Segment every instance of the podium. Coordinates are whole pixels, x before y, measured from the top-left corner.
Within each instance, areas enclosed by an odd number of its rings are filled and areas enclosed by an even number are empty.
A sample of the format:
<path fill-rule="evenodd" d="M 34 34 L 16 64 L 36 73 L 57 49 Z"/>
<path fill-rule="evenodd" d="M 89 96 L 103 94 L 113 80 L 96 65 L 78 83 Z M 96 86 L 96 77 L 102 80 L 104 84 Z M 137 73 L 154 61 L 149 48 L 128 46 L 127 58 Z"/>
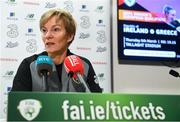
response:
<path fill-rule="evenodd" d="M 94 121 L 98 122 L 99 121 L 103 122 L 107 121 L 121 121 L 125 122 L 144 121 L 180 121 L 180 96 L 176 95 L 155 95 L 133 94 L 119 94 L 101 93 L 103 94 L 97 93 L 72 93 L 50 92 L 10 92 L 8 96 L 8 108 L 7 121 L 11 122 L 12 121 L 49 121 L 51 122 L 56 121 L 61 122 L 68 121 L 66 122 L 77 121 L 77 122 L 84 121 Z"/>

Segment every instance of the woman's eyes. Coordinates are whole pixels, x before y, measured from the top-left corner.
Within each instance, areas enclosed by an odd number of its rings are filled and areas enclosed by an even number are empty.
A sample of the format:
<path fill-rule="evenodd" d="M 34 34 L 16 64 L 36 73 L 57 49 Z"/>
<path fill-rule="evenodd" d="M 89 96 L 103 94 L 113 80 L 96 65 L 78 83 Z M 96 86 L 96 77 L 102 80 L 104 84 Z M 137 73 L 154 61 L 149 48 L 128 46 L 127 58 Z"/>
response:
<path fill-rule="evenodd" d="M 56 32 L 60 31 L 62 29 L 58 28 L 54 28 L 53 31 Z"/>
<path fill-rule="evenodd" d="M 44 33 L 48 31 L 45 29 L 41 29 L 41 33 L 42 32 Z"/>
<path fill-rule="evenodd" d="M 49 31 L 51 32 L 53 32 L 53 33 L 61 31 L 61 28 L 57 27 L 53 28 Z M 46 34 L 48 31 L 47 29 L 43 28 L 42 27 L 41 32 L 44 34 Z"/>

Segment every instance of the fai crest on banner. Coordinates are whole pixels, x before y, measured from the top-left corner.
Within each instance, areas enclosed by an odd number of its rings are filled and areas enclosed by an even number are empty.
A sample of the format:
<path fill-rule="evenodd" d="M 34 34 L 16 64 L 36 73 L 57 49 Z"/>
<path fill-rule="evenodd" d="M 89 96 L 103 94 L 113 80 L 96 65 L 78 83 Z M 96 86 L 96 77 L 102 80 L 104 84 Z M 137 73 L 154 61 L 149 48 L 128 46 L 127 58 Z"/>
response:
<path fill-rule="evenodd" d="M 136 2 L 136 0 L 126 0 L 124 1 L 127 6 L 132 7 Z"/>
<path fill-rule="evenodd" d="M 39 113 L 41 108 L 42 108 L 40 101 L 33 99 L 23 99 L 25 100 L 21 100 L 19 103 L 18 107 L 17 107 L 20 113 L 26 120 L 30 121 L 34 119 L 38 116 Z"/>

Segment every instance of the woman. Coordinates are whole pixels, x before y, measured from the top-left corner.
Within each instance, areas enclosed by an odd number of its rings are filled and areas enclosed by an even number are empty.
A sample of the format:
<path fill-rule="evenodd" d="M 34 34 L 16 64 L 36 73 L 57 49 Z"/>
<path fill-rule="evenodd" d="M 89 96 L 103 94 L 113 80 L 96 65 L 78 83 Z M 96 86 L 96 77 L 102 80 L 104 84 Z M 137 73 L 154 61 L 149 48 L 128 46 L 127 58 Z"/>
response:
<path fill-rule="evenodd" d="M 176 28 L 176 30 L 180 32 L 180 28 L 179 30 L 180 26 L 180 23 L 178 19 L 176 17 L 176 11 L 172 6 L 166 5 L 165 5 L 163 10 L 164 12 L 165 17 L 166 21 L 167 24 L 174 28 Z"/>
<path fill-rule="evenodd" d="M 53 64 L 53 71 L 49 76 L 47 80 L 48 84 L 48 91 L 74 92 L 84 92 L 88 89 L 85 89 L 84 85 L 80 83 L 81 84 L 77 83 L 74 79 L 69 78 L 68 73 L 66 73 L 65 68 L 63 64 L 65 58 L 70 55 L 74 55 L 68 48 L 74 39 L 74 38 L 76 31 L 76 26 L 75 21 L 70 13 L 67 12 L 60 9 L 51 9 L 43 14 L 41 17 L 40 22 L 40 29 L 42 33 L 42 38 L 45 48 L 46 51 L 42 52 L 42 53 L 25 58 L 20 65 L 13 81 L 13 84 L 12 91 L 44 91 L 44 86 L 42 81 L 42 77 L 39 76 L 37 72 L 36 65 L 36 60 L 39 56 L 43 55 L 47 55 L 52 58 Z M 84 78 L 85 81 L 88 85 L 91 92 L 102 92 L 101 88 L 99 86 L 95 81 L 96 81 L 95 73 L 93 68 L 91 64 L 88 59 L 81 57 L 80 57 L 85 67 Z"/>

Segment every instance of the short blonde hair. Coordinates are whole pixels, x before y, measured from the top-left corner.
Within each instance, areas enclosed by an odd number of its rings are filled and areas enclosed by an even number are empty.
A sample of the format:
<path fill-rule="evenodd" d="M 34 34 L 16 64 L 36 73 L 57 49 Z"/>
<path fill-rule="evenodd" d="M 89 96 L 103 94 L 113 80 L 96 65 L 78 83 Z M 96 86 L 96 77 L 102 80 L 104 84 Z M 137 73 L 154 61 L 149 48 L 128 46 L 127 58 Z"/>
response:
<path fill-rule="evenodd" d="M 65 27 L 65 29 L 69 36 L 73 36 L 73 38 L 74 40 L 74 36 L 76 32 L 76 23 L 72 15 L 67 11 L 60 9 L 51 9 L 47 11 L 41 16 L 39 26 L 40 26 L 40 30 L 41 30 L 43 26 L 47 23 L 48 20 L 55 16 L 57 16 L 57 20 L 56 21 L 62 20 L 63 23 Z"/>

